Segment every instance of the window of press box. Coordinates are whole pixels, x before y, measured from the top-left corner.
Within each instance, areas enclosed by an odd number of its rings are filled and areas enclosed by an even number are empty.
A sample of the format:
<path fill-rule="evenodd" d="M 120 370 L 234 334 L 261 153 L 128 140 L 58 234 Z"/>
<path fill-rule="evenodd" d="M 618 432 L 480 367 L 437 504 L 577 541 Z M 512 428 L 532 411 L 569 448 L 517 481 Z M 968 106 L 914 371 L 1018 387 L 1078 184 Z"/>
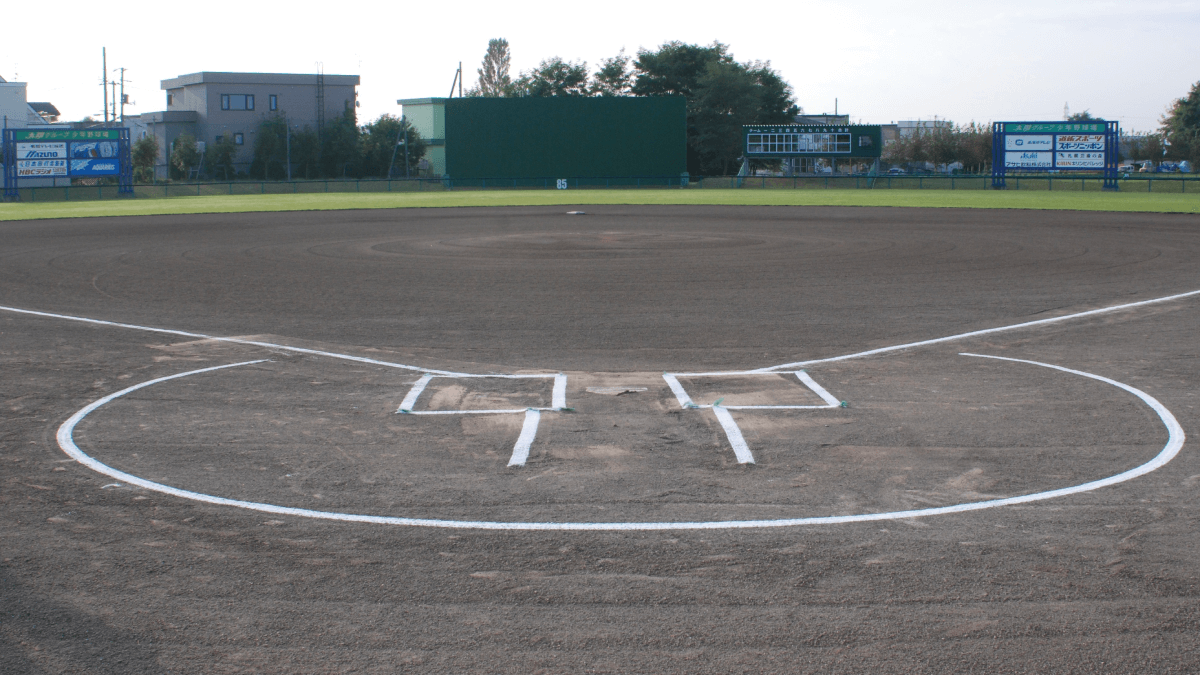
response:
<path fill-rule="evenodd" d="M 238 94 L 221 94 L 221 109 L 238 111 L 247 110 L 251 111 L 255 109 L 254 95 Z"/>
<path fill-rule="evenodd" d="M 273 95 L 269 95 L 269 110 L 276 111 L 278 107 L 277 95 L 271 94 Z"/>
<path fill-rule="evenodd" d="M 234 133 L 234 141 L 236 145 L 244 145 L 244 137 L 242 133 Z"/>

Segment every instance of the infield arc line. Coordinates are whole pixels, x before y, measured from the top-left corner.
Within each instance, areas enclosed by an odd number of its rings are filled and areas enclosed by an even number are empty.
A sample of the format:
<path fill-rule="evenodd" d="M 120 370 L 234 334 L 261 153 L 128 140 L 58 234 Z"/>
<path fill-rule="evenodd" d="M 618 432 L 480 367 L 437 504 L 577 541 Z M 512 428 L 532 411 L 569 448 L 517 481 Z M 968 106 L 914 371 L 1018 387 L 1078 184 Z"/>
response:
<path fill-rule="evenodd" d="M 933 508 L 866 514 L 766 520 L 679 522 L 515 522 L 442 520 L 330 512 L 229 499 L 180 489 L 146 480 L 108 466 L 82 452 L 73 440 L 74 429 L 86 416 L 106 404 L 127 394 L 155 384 L 198 374 L 263 362 L 268 360 L 257 360 L 204 368 L 153 379 L 110 394 L 80 409 L 59 427 L 55 438 L 65 453 L 94 471 L 142 488 L 194 501 L 282 515 L 351 522 L 465 529 L 593 531 L 604 530 L 666 530 L 737 529 L 836 524 L 900 519 L 959 513 L 1044 500 L 1090 491 L 1124 482 L 1158 469 L 1178 455 L 1186 439 L 1185 433 L 1172 413 L 1154 397 L 1132 386 L 1101 376 L 1060 366 L 1035 361 L 963 352 L 963 356 L 993 359 L 1044 367 L 1110 384 L 1137 397 L 1157 413 L 1168 431 L 1168 439 L 1162 450 L 1148 462 L 1113 476 L 1069 487 L 1012 497 Z"/>

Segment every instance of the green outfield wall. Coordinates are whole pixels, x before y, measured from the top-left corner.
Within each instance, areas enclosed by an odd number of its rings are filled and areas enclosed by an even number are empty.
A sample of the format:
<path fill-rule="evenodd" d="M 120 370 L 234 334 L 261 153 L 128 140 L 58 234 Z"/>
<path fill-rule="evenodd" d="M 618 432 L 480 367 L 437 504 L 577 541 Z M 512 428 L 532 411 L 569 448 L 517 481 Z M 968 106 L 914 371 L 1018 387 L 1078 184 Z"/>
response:
<path fill-rule="evenodd" d="M 553 97 L 445 99 L 445 174 L 454 179 L 496 178 L 640 176 L 678 176 L 686 171 L 686 102 L 682 96 L 657 97 Z"/>

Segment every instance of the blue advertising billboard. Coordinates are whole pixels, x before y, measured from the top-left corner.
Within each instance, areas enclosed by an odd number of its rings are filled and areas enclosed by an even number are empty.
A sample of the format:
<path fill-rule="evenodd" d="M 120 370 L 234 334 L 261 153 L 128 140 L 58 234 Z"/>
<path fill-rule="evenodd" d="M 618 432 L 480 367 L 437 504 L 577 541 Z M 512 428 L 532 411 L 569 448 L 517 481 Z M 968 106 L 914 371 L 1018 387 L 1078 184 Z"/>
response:
<path fill-rule="evenodd" d="M 1104 173 L 1104 189 L 1113 190 L 1118 189 L 1117 175 L 1119 123 L 1100 120 L 1048 122 L 1003 122 L 993 124 L 992 186 L 996 188 L 1005 188 L 1005 175 L 1009 172 L 1027 172 L 1050 173 L 1087 171 Z"/>
<path fill-rule="evenodd" d="M 53 126 L 19 129 L 4 129 L 1 140 L 4 171 L 4 200 L 16 200 L 20 198 L 18 187 L 21 179 L 41 178 L 118 176 L 119 194 L 132 194 L 132 167 L 129 129 L 123 128 L 76 129 Z"/>

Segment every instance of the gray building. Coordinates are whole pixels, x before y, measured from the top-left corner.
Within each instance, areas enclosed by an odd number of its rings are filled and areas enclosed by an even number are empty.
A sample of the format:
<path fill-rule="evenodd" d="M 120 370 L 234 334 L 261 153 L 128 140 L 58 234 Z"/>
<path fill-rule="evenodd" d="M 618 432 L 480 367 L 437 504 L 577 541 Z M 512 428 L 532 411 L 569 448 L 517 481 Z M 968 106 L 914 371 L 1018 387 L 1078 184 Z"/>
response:
<path fill-rule="evenodd" d="M 357 105 L 357 85 L 361 82 L 358 75 L 285 74 L 200 72 L 161 81 L 161 89 L 166 92 L 166 110 L 125 117 L 125 124 L 130 127 L 133 141 L 152 135 L 156 139 L 160 150 L 156 176 L 163 179 L 168 175 L 167 162 L 170 146 L 179 135 L 188 133 L 204 146 L 228 134 L 239 147 L 234 161 L 237 171 L 247 171 L 253 156 L 254 136 L 261 121 L 272 116 L 285 116 L 291 129 L 317 128 Z"/>

